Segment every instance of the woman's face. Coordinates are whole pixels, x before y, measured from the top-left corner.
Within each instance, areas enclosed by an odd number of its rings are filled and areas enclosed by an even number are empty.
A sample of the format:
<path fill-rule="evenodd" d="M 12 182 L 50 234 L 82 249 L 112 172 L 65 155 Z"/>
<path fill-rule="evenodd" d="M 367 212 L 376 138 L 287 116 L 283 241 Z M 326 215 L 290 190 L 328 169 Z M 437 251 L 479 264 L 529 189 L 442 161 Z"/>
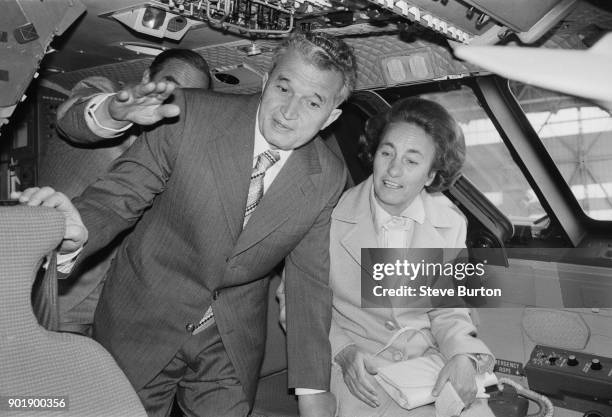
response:
<path fill-rule="evenodd" d="M 435 171 L 429 172 L 435 157 L 435 146 L 432 138 L 421 128 L 413 124 L 402 122 L 389 124 L 384 133 L 374 158 L 373 175 L 374 190 L 375 196 L 383 208 L 392 215 L 400 215 L 412 202 L 425 186 L 430 185 L 435 176 Z"/>

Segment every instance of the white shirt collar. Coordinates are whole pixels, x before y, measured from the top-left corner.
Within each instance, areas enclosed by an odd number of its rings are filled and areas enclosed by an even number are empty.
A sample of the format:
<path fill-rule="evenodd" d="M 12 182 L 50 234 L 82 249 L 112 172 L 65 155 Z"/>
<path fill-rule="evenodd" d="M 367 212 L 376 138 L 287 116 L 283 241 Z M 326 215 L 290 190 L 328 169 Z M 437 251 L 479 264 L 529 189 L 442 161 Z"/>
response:
<path fill-rule="evenodd" d="M 254 163 L 258 155 L 272 148 L 261 132 L 259 126 L 259 106 L 258 108 L 256 118 L 254 137 L 254 150 L 253 155 Z M 283 166 L 293 151 L 294 150 L 284 150 L 276 149 L 279 153 L 280 157 L 279 161 L 274 165 L 278 165 L 278 169 Z"/>
<path fill-rule="evenodd" d="M 393 216 L 384 209 L 377 200 L 374 194 L 373 184 L 370 193 L 370 201 L 371 209 L 375 230 L 380 231 L 382 227 L 394 217 L 402 217 L 411 219 L 420 224 L 423 224 L 425 217 L 424 203 L 421 194 L 418 194 L 411 204 L 398 216 Z"/>

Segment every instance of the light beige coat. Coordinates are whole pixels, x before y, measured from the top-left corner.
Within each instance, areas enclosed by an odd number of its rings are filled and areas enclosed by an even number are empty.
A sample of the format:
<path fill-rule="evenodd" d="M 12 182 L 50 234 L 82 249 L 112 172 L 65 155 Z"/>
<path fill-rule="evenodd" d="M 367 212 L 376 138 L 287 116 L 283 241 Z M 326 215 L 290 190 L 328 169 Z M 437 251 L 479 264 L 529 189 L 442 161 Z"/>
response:
<path fill-rule="evenodd" d="M 409 330 L 380 355 L 385 358 L 397 361 L 419 356 L 425 353 L 432 344 L 436 345 L 446 360 L 459 353 L 491 353 L 485 344 L 476 337 L 476 329 L 470 317 L 469 309 L 461 308 L 430 309 L 420 308 L 382 308 L 362 309 L 360 289 L 361 265 L 361 248 L 378 247 L 371 211 L 370 196 L 372 181 L 372 176 L 359 185 L 347 191 L 341 198 L 333 213 L 330 235 L 330 284 L 334 293 L 332 326 L 330 336 L 333 357 L 348 345 L 354 344 L 373 355 L 384 347 L 394 334 L 404 327 L 423 329 L 422 333 L 414 335 Z M 415 222 L 410 248 L 465 248 L 466 220 L 445 197 L 434 197 L 423 191 L 420 195 L 425 210 L 425 217 L 423 223 Z"/>

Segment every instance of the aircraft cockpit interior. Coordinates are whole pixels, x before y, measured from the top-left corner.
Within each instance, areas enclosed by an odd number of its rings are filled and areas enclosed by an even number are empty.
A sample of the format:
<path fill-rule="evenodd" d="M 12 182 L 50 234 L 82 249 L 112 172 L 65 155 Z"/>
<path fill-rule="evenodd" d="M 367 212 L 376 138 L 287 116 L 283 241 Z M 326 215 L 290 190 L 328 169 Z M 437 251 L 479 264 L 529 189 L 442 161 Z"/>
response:
<path fill-rule="evenodd" d="M 612 417 L 612 3 L 599 0 L 0 0 L 0 416 L 53 416 L 452 417 Z M 442 267 L 430 276 L 424 271 L 436 262 Z"/>

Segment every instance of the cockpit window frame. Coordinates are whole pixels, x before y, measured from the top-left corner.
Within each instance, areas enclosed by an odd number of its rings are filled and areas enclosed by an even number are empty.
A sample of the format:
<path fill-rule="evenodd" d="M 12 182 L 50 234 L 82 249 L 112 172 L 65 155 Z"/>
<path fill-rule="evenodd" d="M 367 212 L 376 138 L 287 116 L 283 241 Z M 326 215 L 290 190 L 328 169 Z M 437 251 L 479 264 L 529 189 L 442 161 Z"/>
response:
<path fill-rule="evenodd" d="M 594 219 L 585 214 L 560 172 L 511 91 L 507 79 L 494 75 L 479 75 L 461 78 L 377 89 L 375 92 L 388 102 L 392 103 L 399 98 L 435 92 L 445 92 L 465 86 L 471 88 L 488 116 L 498 131 L 511 156 L 548 215 L 553 226 L 569 246 L 578 247 L 587 245 L 595 239 L 612 237 L 612 221 Z"/>

